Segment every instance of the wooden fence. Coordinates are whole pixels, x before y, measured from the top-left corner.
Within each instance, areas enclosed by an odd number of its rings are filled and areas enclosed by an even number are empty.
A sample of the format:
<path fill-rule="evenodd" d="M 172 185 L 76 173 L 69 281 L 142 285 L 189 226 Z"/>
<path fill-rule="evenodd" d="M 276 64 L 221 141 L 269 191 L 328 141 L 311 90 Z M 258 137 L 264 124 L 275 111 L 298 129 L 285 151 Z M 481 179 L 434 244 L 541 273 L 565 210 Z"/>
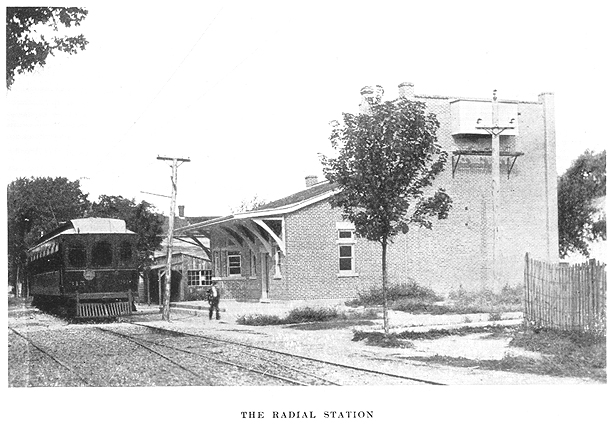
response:
<path fill-rule="evenodd" d="M 525 295 L 524 318 L 538 327 L 566 330 L 577 330 L 597 334 L 606 334 L 606 274 L 605 265 L 593 260 L 577 265 L 552 264 L 532 259 L 526 254 L 524 275 Z"/>

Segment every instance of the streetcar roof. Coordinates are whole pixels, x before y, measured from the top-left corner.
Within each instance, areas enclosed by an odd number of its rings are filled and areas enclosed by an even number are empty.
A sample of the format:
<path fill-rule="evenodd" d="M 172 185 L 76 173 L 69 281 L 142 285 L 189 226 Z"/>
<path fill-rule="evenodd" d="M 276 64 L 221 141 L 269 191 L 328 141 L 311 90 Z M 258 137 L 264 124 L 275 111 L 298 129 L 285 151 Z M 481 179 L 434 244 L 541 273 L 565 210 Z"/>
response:
<path fill-rule="evenodd" d="M 105 218 L 82 218 L 80 219 L 75 219 L 70 221 L 72 224 L 72 229 L 67 229 L 67 233 L 75 233 L 79 234 L 88 233 L 134 233 L 126 228 L 125 220 Z"/>
<path fill-rule="evenodd" d="M 58 235 L 73 234 L 136 234 L 126 228 L 125 220 L 106 218 L 88 217 L 90 218 L 73 219 L 52 231 L 42 237 L 36 245 L 28 250 L 28 258 L 36 257 L 37 258 L 48 255 L 58 250 L 57 242 L 53 241 Z"/>

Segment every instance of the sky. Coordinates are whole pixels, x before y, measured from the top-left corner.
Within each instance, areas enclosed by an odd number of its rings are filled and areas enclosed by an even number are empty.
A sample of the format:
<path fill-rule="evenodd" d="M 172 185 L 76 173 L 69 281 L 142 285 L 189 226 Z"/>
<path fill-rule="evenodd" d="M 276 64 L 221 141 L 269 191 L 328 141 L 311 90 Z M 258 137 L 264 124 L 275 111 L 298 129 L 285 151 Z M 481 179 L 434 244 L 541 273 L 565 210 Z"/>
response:
<path fill-rule="evenodd" d="M 6 185 L 18 177 L 64 177 L 79 181 L 92 202 L 102 193 L 150 202 L 167 215 L 170 200 L 142 192 L 170 195 L 170 164 L 156 159 L 158 155 L 191 158 L 178 168 L 178 205 L 185 205 L 187 216 L 223 215 L 255 196 L 270 201 L 303 189 L 306 174 L 322 176 L 318 153 L 329 153 L 329 121 L 340 118 L 343 112 L 357 112 L 363 85 L 381 84 L 387 101 L 396 98 L 400 82 L 413 82 L 416 94 L 490 98 L 494 88 L 502 99 L 537 101 L 540 92 L 555 93 L 558 173 L 562 173 L 578 155 L 587 149 L 602 151 L 611 137 L 603 133 L 611 108 L 611 21 L 607 1 L 420 1 L 183 1 L 163 2 L 117 1 L 93 2 L 79 1 L 90 13 L 78 30 L 90 41 L 86 50 L 72 56 L 58 54 L 33 73 L 19 75 L 2 103 L 2 176 Z M 426 409 L 422 412 L 454 415 L 490 395 L 494 402 L 479 405 L 497 407 L 504 398 L 499 391 L 460 388 L 444 401 L 448 409 Z M 431 398 L 430 392 L 423 390 L 395 392 L 423 406 Z M 375 398 L 382 413 L 389 398 L 370 395 L 363 405 L 372 406 Z M 546 391 L 558 395 L 557 403 L 569 394 L 565 386 Z M 235 394 L 236 388 L 217 391 L 216 401 Z M 525 400 L 541 400 L 542 394 L 527 398 L 523 387 L 515 394 Z M 185 414 L 185 409 L 171 409 L 173 421 Z M 267 393 L 266 406 L 278 407 Z M 590 394 L 595 390 L 581 387 L 581 394 Z M 250 388 L 243 400 L 254 398 Z M 560 414 L 586 413 L 577 409 Z M 339 395 L 318 389 L 318 394 Z M 581 404 L 573 397 L 569 405 Z M 207 409 L 198 419 L 211 414 Z"/>
<path fill-rule="evenodd" d="M 385 89 L 384 100 L 396 99 L 399 82 L 413 82 L 416 94 L 490 98 L 494 88 L 501 99 L 537 101 L 539 93 L 554 92 L 555 101 L 558 173 L 562 173 L 586 148 L 601 152 L 610 138 L 602 133 L 610 109 L 605 102 L 611 99 L 610 20 L 605 1 L 564 2 L 542 1 L 489 2 L 461 1 L 402 2 L 318 1 L 220 1 L 98 2 L 84 5 L 90 13 L 75 33 L 83 33 L 89 42 L 85 50 L 71 56 L 59 53 L 34 73 L 18 75 L 11 90 L 5 93 L 3 176 L 7 185 L 17 177 L 64 177 L 79 181 L 92 202 L 104 193 L 152 203 L 161 212 L 168 213 L 169 198 L 149 194 L 170 195 L 170 163 L 157 160 L 158 155 L 191 159 L 178 168 L 177 205 L 184 205 L 187 216 L 226 215 L 248 199 L 274 200 L 305 188 L 304 176 L 313 174 L 323 178 L 318 153 L 331 154 L 329 121 L 358 110 L 362 86 L 379 83 Z"/>

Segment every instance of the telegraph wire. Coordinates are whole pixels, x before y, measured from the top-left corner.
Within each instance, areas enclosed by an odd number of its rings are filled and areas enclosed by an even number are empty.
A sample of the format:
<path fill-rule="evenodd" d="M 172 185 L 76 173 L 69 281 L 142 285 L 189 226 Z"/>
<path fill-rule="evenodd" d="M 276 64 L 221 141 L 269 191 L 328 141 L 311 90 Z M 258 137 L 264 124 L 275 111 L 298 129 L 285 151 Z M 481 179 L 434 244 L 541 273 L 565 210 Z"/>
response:
<path fill-rule="evenodd" d="M 181 61 L 170 76 L 166 81 L 161 87 L 152 99 L 145 107 L 142 112 L 138 117 L 123 135 L 117 143 L 121 143 L 125 137 L 140 120 L 145 114 L 161 93 L 178 71 L 204 36 L 215 21 L 224 8 L 226 3 L 224 2 L 221 7 L 217 12 L 214 17 L 204 30 L 188 52 Z"/>

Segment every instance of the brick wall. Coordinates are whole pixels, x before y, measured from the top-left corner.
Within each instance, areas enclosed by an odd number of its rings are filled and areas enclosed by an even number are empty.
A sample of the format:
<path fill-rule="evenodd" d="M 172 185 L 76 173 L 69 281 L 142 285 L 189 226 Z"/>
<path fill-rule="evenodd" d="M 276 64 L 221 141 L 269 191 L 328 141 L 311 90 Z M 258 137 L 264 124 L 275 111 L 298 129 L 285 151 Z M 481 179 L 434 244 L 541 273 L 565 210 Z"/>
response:
<path fill-rule="evenodd" d="M 391 283 L 401 283 L 413 280 L 444 295 L 461 287 L 470 290 L 493 288 L 491 157 L 470 156 L 462 159 L 453 177 L 451 151 L 472 148 L 491 148 L 491 137 L 452 137 L 451 132 L 451 108 L 447 97 L 416 97 L 425 103 L 429 110 L 436 114 L 440 123 L 438 138 L 442 148 L 450 154 L 447 166 L 435 181 L 434 188 L 444 187 L 454 202 L 448 219 L 434 222 L 432 231 L 415 227 L 405 235 L 398 235 L 388 249 L 388 269 Z M 555 163 L 555 139 L 552 96 L 546 94 L 539 97 L 539 102 L 518 102 L 517 136 L 501 136 L 501 149 L 522 152 L 508 178 L 506 162 L 501 165 L 501 209 L 500 213 L 501 273 L 499 287 L 521 285 L 523 277 L 523 259 L 526 251 L 536 258 L 557 260 L 557 193 Z M 338 277 L 338 251 L 336 223 L 342 221 L 340 211 L 332 209 L 327 201 L 322 201 L 285 216 L 287 255 L 280 257 L 281 278 L 269 280 L 269 296 L 271 300 L 352 298 L 360 291 L 381 283 L 381 249 L 379 244 L 358 239 L 355 246 L 356 276 Z M 220 278 L 225 298 L 257 299 L 261 296 L 262 270 L 258 261 L 256 277 L 239 279 Z M 212 231 L 211 246 L 214 250 L 227 237 L 222 233 Z M 240 248 L 245 260 L 250 253 L 247 245 Z M 269 276 L 273 276 L 274 261 L 269 259 Z"/>
<path fill-rule="evenodd" d="M 435 221 L 432 230 L 412 228 L 407 235 L 398 235 L 388 250 L 389 279 L 394 283 L 408 282 L 411 278 L 443 295 L 462 286 L 466 289 L 493 288 L 492 243 L 491 157 L 470 157 L 461 163 L 452 178 L 451 154 L 446 169 L 437 179 L 434 186 L 445 188 L 453 200 L 453 208 L 447 220 Z M 555 183 L 555 139 L 551 133 L 553 124 L 552 111 L 547 112 L 544 107 L 552 99 L 540 97 L 540 102 L 518 103 L 518 136 L 501 136 L 501 148 L 522 152 L 508 178 L 506 163 L 501 165 L 501 209 L 500 213 L 501 275 L 499 286 L 521 284 L 523 276 L 523 257 L 527 251 L 539 258 L 557 258 L 557 193 Z M 381 283 L 381 252 L 380 245 L 359 239 L 356 246 L 356 277 L 337 277 L 338 258 L 335 223 L 341 220 L 340 212 L 332 210 L 326 200 L 292 214 L 286 218 L 287 257 L 283 258 L 283 279 L 272 284 L 271 299 L 317 299 L 353 297 L 358 290 Z M 451 137 L 449 98 L 416 98 L 426 103 L 430 111 L 436 113 L 441 125 L 438 136 L 442 148 L 448 152 L 469 147 L 491 148 L 491 137 L 471 138 Z"/>

